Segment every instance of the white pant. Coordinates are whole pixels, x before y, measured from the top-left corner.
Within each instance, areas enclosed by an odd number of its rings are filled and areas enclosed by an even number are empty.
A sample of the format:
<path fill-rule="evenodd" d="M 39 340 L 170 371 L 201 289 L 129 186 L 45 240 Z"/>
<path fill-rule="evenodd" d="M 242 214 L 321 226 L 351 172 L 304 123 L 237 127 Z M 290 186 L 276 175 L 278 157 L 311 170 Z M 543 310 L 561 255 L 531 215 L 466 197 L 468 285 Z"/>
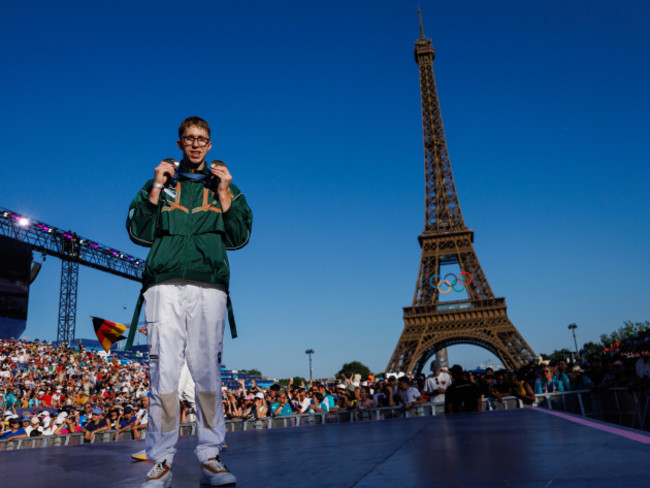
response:
<path fill-rule="evenodd" d="M 195 453 L 201 463 L 218 454 L 225 441 L 225 427 L 221 391 L 221 362 L 227 298 L 224 292 L 210 285 L 180 280 L 174 280 L 152 286 L 145 293 L 145 317 L 149 350 L 151 388 L 148 425 L 145 445 L 148 458 L 157 462 L 165 460 L 171 465 L 176 449 L 180 416 L 178 390 L 181 371 L 186 360 L 195 385 L 198 443 Z"/>

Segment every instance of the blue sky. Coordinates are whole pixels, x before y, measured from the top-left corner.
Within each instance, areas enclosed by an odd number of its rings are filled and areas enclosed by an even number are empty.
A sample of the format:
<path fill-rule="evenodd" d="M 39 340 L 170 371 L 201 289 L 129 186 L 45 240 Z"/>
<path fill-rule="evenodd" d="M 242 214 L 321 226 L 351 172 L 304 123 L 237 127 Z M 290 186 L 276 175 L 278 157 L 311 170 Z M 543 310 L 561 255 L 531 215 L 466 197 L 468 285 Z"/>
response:
<path fill-rule="evenodd" d="M 465 221 L 475 232 L 475 249 L 495 295 L 505 296 L 510 319 L 537 353 L 573 345 L 567 324 L 576 322 L 579 343 L 596 339 L 627 321 L 650 319 L 650 300 L 642 277 L 649 275 L 650 129 L 648 1 L 426 2 L 191 2 L 5 2 L 0 9 L 0 94 L 3 188 L 0 205 L 143 258 L 147 250 L 131 243 L 124 228 L 127 205 L 161 158 L 178 156 L 176 129 L 186 115 L 199 115 L 211 122 L 214 146 L 208 157 L 226 160 L 237 184 L 245 193 L 256 216 L 250 246 L 232 254 L 232 294 L 241 337 L 225 344 L 224 363 L 233 368 L 256 368 L 271 376 L 308 375 L 307 348 L 314 348 L 314 375 L 333 375 L 345 361 L 359 360 L 375 371 L 383 371 L 403 329 L 402 307 L 411 305 L 420 257 L 417 237 L 424 227 L 424 178 L 418 70 L 411 53 L 418 34 L 417 5 L 422 5 L 425 32 L 436 48 L 435 73 L 455 181 Z M 137 296 L 138 284 L 82 267 L 79 279 L 77 336 L 93 337 L 89 314 L 128 322 Z M 32 287 L 27 336 L 50 339 L 56 338 L 60 261 L 49 257 Z M 486 351 L 468 345 L 450 348 L 450 360 L 471 368 L 491 357 Z"/>

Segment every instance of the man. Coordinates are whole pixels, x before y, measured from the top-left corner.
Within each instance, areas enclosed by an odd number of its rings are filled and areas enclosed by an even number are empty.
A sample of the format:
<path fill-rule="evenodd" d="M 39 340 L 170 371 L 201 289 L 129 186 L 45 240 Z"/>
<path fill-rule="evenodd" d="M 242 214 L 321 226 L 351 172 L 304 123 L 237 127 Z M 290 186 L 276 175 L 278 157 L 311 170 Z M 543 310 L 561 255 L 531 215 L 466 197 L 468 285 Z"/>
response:
<path fill-rule="evenodd" d="M 464 375 L 462 367 L 458 364 L 451 367 L 452 379 L 452 385 L 447 389 L 445 397 L 445 409 L 446 413 L 451 414 L 465 412 L 476 412 L 481 410 L 481 392 L 479 387 L 473 383 Z"/>
<path fill-rule="evenodd" d="M 554 367 L 554 371 L 556 379 L 563 385 L 564 391 L 568 391 L 571 389 L 570 380 L 568 374 L 568 363 L 564 360 L 559 360 Z"/>
<path fill-rule="evenodd" d="M 426 399 L 421 395 L 418 389 L 411 385 L 410 379 L 406 375 L 399 378 L 399 388 L 402 392 L 401 400 L 403 404 L 405 409 L 410 409 L 414 405 L 424 403 L 426 403 Z"/>
<path fill-rule="evenodd" d="M 120 418 L 116 431 L 115 436 L 115 440 L 118 440 L 119 436 L 124 432 L 128 430 L 131 430 L 136 420 L 135 414 L 132 407 L 128 406 L 124 408 L 122 418 Z"/>
<path fill-rule="evenodd" d="M 311 398 L 308 398 L 306 389 L 302 388 L 298 388 L 296 395 L 295 403 L 296 408 L 301 415 L 308 412 L 311 406 Z M 257 399 L 257 393 L 256 396 Z M 262 397 L 263 400 L 263 394 Z"/>
<path fill-rule="evenodd" d="M 288 401 L 287 395 L 285 391 L 280 391 L 277 396 L 277 401 L 271 404 L 270 412 L 273 417 L 287 415 L 292 415 L 293 411 Z"/>
<path fill-rule="evenodd" d="M 445 399 L 445 392 L 452 382 L 451 376 L 447 373 L 442 371 L 441 362 L 437 360 L 431 362 L 431 368 L 432 374 L 427 377 L 424 387 L 424 393 L 428 395 L 431 403 L 444 403 Z"/>
<path fill-rule="evenodd" d="M 219 460 L 219 454 L 225 441 L 225 425 L 222 406 L 220 369 L 223 337 L 228 301 L 229 269 L 225 250 L 241 249 L 248 242 L 252 224 L 252 214 L 242 193 L 231 183 L 232 177 L 226 165 L 207 166 L 205 158 L 212 147 L 209 124 L 199 117 L 188 117 L 179 126 L 177 145 L 182 152 L 182 159 L 178 168 L 166 159 L 154 169 L 154 178 L 146 183 L 131 203 L 126 226 L 133 242 L 151 248 L 143 272 L 143 288 L 149 350 L 151 385 L 149 419 L 145 444 L 147 457 L 155 462 L 142 488 L 168 488 L 171 484 L 171 466 L 176 449 L 179 419 L 178 385 L 181 368 L 186 359 L 196 387 L 198 445 L 194 452 L 202 466 L 203 481 L 215 486 L 235 483 L 236 479 Z"/>
<path fill-rule="evenodd" d="M 103 415 L 103 410 L 98 407 L 94 407 L 91 412 L 91 419 L 86 423 L 85 427 L 81 431 L 84 435 L 85 442 L 91 442 L 95 435 L 100 432 L 111 429 Z"/>
<path fill-rule="evenodd" d="M 85 427 L 86 423 L 90 421 L 91 415 L 91 413 L 93 406 L 91 403 L 86 403 L 83 408 L 83 413 L 80 417 L 79 420 L 79 424 L 81 428 Z"/>

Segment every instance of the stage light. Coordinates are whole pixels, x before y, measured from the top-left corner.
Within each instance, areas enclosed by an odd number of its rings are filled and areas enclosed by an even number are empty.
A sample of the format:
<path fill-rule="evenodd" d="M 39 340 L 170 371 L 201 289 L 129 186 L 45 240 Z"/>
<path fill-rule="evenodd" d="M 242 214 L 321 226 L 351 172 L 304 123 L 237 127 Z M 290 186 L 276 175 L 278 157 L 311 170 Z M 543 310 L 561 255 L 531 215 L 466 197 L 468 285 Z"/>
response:
<path fill-rule="evenodd" d="M 18 219 L 18 224 L 24 227 L 28 225 L 29 223 L 29 219 L 25 218 L 26 217 L 22 217 Z"/>

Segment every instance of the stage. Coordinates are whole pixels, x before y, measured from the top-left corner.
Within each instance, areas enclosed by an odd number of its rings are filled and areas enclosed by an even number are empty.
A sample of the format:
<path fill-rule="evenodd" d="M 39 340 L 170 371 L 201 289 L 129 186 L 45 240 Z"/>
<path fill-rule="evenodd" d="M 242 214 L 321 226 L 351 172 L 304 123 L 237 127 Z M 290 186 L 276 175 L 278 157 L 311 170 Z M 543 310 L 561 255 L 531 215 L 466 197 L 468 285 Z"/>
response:
<path fill-rule="evenodd" d="M 436 416 L 228 433 L 228 449 L 221 457 L 238 480 L 237 487 L 310 487 L 464 487 L 578 488 L 631 487 L 650 487 L 650 434 L 540 409 L 521 409 L 449 416 Z M 144 440 L 76 446 L 44 448 L 0 452 L 0 474 L 2 486 L 18 488 L 47 487 L 78 488 L 139 487 L 152 463 L 131 462 L 130 454 L 143 448 Z M 199 487 L 200 469 L 192 453 L 196 437 L 181 437 L 173 469 L 173 488 Z"/>

